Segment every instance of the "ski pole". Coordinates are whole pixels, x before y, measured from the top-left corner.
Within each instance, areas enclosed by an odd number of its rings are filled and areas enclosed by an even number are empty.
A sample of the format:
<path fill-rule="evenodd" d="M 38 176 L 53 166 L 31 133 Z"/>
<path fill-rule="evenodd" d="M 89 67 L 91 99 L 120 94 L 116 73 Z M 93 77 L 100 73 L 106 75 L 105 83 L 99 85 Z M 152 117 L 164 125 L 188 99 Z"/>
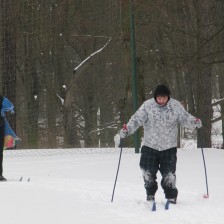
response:
<path fill-rule="evenodd" d="M 207 175 L 206 166 L 204 154 L 203 148 L 201 147 L 202 156 L 203 158 L 204 168 L 205 174 L 206 186 L 207 194 L 204 194 L 203 197 L 205 198 L 209 198 L 208 184 Z"/>
<path fill-rule="evenodd" d="M 122 137 L 120 140 L 120 152 L 118 166 L 116 176 L 114 185 L 113 190 L 111 202 L 113 202 L 114 194 L 117 180 L 119 171 L 120 164 L 122 152 L 124 139 Z"/>
<path fill-rule="evenodd" d="M 201 150 L 203 159 L 204 168 L 205 176 L 206 186 L 207 194 L 205 194 L 204 193 L 203 198 L 209 198 L 208 182 L 207 173 L 206 164 L 205 160 L 204 151 L 202 146 L 201 135 L 199 134 L 199 130 L 198 132 L 200 145 L 201 146 Z"/>

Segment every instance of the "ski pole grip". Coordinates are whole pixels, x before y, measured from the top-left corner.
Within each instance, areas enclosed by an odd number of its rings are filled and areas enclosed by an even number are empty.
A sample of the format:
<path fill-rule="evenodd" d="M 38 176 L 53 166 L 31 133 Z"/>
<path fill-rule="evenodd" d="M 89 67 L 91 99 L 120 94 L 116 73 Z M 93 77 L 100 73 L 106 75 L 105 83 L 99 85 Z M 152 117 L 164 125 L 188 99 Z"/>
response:
<path fill-rule="evenodd" d="M 128 133 L 127 125 L 125 124 L 123 124 L 123 130 L 127 131 Z"/>
<path fill-rule="evenodd" d="M 125 143 L 125 139 L 124 138 L 120 138 L 120 142 L 119 147 L 122 148 L 123 148 Z"/>

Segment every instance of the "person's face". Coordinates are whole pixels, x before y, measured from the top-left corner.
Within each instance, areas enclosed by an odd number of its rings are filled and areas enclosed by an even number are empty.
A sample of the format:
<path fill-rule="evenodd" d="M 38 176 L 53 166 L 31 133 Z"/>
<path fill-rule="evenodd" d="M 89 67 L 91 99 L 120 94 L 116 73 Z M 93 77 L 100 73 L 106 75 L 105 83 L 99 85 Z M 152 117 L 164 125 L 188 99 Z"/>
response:
<path fill-rule="evenodd" d="M 156 99 L 157 103 L 161 106 L 164 106 L 168 101 L 168 96 L 157 96 Z"/>

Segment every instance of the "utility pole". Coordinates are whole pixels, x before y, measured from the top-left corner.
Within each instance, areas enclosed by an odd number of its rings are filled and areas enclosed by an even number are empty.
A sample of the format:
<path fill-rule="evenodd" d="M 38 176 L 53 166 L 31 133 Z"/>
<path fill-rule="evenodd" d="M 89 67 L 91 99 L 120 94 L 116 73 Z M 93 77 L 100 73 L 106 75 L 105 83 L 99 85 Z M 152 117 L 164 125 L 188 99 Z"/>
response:
<path fill-rule="evenodd" d="M 136 54 L 135 35 L 135 28 L 134 19 L 133 4 L 133 0 L 129 0 L 130 19 L 130 33 L 131 51 L 132 77 L 132 94 L 133 106 L 134 112 L 136 112 L 138 108 L 138 94 L 137 85 L 136 66 Z M 134 134 L 135 153 L 139 153 L 140 144 L 139 137 L 139 131 L 137 130 Z"/>

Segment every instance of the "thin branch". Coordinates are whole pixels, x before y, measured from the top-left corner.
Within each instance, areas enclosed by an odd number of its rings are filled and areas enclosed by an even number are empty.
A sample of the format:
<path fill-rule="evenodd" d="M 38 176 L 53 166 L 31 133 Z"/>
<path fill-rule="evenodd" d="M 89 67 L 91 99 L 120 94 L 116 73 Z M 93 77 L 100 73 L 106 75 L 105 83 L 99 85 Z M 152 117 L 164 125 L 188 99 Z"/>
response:
<path fill-rule="evenodd" d="M 212 102 L 212 106 L 215 106 L 219 104 L 224 101 L 224 97 L 223 99 L 219 99 L 219 100 L 213 103 Z"/>
<path fill-rule="evenodd" d="M 103 131 L 107 129 L 115 129 L 118 127 L 109 126 L 107 127 L 96 130 L 94 130 L 88 133 L 89 134 L 95 133 L 98 132 L 98 133 Z"/>
<path fill-rule="evenodd" d="M 75 68 L 74 67 L 73 73 L 74 73 L 83 65 L 90 59 L 92 59 L 90 58 L 99 53 L 108 45 L 112 38 L 110 38 L 104 46 L 95 52 L 93 53 L 85 59 Z"/>
<path fill-rule="evenodd" d="M 219 60 L 221 61 L 214 61 L 208 62 L 204 62 L 204 64 L 210 64 L 208 65 L 215 64 L 219 64 L 224 63 L 224 60 Z"/>
<path fill-rule="evenodd" d="M 111 37 L 104 36 L 98 35 L 100 36 L 87 35 L 89 34 L 83 35 L 73 34 L 70 36 L 77 37 L 89 37 L 100 38 L 111 39 Z"/>
<path fill-rule="evenodd" d="M 74 76 L 71 78 L 75 78 L 79 77 L 80 73 L 81 75 L 84 69 L 85 71 L 85 69 L 89 64 L 90 63 L 86 63 L 90 61 L 90 59 L 94 58 L 94 56 L 98 54 L 104 50 L 111 40 L 112 38 L 110 37 L 109 39 L 103 47 L 98 50 L 94 52 L 81 62 L 78 66 L 74 68 L 73 73 Z M 70 91 L 74 84 L 74 81 L 71 80 L 71 85 L 68 87 L 67 92 L 68 93 Z"/>
<path fill-rule="evenodd" d="M 219 121 L 222 120 L 222 119 L 224 116 L 222 116 L 215 118 L 211 119 L 211 122 L 214 123 Z"/>
<path fill-rule="evenodd" d="M 215 33 L 206 41 L 201 45 L 199 51 L 203 48 L 206 47 L 207 43 L 208 44 L 217 36 L 224 30 L 224 26 L 222 26 L 222 28 Z M 191 56 L 192 57 L 183 64 L 185 65 L 189 62 L 191 61 L 197 56 L 198 52 L 196 52 Z"/>

